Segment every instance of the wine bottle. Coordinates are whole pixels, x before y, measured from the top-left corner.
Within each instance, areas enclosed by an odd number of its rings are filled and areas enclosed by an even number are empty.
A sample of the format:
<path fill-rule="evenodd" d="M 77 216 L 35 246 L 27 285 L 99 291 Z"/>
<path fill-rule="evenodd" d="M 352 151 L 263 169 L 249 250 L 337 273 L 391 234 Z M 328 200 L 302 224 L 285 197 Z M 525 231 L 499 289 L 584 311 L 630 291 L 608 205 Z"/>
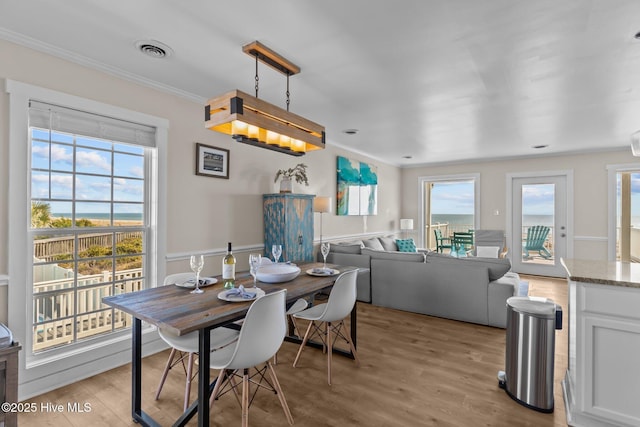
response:
<path fill-rule="evenodd" d="M 229 289 L 234 287 L 235 283 L 235 272 L 236 260 L 232 252 L 232 246 L 231 242 L 228 242 L 228 246 L 227 253 L 223 259 L 222 264 L 222 276 L 224 287 L 225 289 Z"/>

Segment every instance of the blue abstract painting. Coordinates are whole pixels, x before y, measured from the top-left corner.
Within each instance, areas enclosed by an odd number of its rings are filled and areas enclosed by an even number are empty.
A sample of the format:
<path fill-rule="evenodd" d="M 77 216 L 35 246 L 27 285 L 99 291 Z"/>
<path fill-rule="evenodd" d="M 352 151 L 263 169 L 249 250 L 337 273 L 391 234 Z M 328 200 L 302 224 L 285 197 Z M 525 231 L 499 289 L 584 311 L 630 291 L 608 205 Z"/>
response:
<path fill-rule="evenodd" d="M 378 179 L 377 168 L 373 165 L 339 156 L 337 158 L 337 215 L 377 215 L 377 191 Z"/>

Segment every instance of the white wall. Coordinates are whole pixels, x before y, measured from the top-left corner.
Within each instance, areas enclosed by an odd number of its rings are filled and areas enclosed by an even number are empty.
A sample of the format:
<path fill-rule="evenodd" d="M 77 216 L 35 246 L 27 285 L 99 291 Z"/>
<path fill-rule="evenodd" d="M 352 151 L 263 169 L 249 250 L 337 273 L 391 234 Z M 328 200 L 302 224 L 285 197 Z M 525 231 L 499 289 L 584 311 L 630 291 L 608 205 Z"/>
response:
<path fill-rule="evenodd" d="M 208 253 L 204 274 L 220 274 L 220 256 L 226 249 L 226 241 L 232 241 L 235 247 L 257 247 L 263 244 L 262 194 L 278 191 L 273 179 L 277 170 L 291 167 L 301 161 L 308 165 L 310 186 L 295 186 L 293 191 L 333 197 L 335 212 L 336 172 L 336 156 L 341 155 L 375 164 L 379 169 L 379 215 L 367 217 L 341 217 L 324 214 L 323 237 L 334 238 L 361 233 L 389 232 L 397 229 L 400 209 L 400 169 L 332 146 L 332 134 L 343 135 L 336 130 L 327 129 L 329 143 L 327 149 L 298 158 L 234 142 L 230 137 L 204 128 L 203 105 L 188 99 L 99 72 L 55 57 L 0 40 L 0 79 L 11 79 L 169 119 L 169 135 L 167 213 L 167 243 L 168 273 L 189 270 L 185 256 L 194 250 Z M 8 229 L 8 153 L 8 94 L 0 93 L 0 278 L 6 276 L 9 245 L 7 241 Z M 230 149 L 230 180 L 225 180 L 195 175 L 195 142 Z M 0 282 L 0 321 L 5 322 L 7 309 L 6 279 Z M 246 254 L 239 254 L 239 268 L 248 269 Z M 319 232 L 316 215 L 316 239 Z"/>

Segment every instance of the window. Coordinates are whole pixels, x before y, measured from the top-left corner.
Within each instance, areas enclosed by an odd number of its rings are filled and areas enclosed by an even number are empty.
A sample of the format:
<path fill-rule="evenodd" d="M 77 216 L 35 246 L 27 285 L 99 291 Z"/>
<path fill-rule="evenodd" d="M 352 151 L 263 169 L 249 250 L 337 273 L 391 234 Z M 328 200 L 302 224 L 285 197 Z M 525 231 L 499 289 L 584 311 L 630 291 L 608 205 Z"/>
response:
<path fill-rule="evenodd" d="M 96 133 L 81 128 L 87 123 L 101 124 L 102 117 L 31 101 L 29 130 L 31 151 L 31 238 L 33 245 L 33 316 L 32 332 L 34 353 L 76 342 L 131 326 L 131 316 L 103 305 L 101 301 L 104 296 L 139 290 L 145 286 L 144 262 L 148 227 L 145 190 L 148 178 L 146 162 L 150 148 L 103 138 L 95 138 L 84 134 Z M 109 120 L 110 126 L 126 130 L 132 125 Z M 136 132 L 146 132 L 152 138 L 155 129 L 136 126 Z M 82 134 L 54 129 L 74 130 Z M 76 124 L 81 117 L 81 125 Z"/>
<path fill-rule="evenodd" d="M 422 210 L 421 218 L 422 218 L 424 234 L 423 238 L 424 246 L 436 250 L 435 230 L 439 230 L 442 237 L 452 237 L 454 232 L 467 232 L 476 228 L 479 223 L 478 206 L 479 175 L 475 174 L 465 175 L 424 177 L 420 177 L 420 185 L 423 202 L 421 206 Z"/>
<path fill-rule="evenodd" d="M 127 291 L 129 287 L 151 286 L 164 276 L 166 231 L 164 218 L 166 177 L 167 120 L 131 110 L 7 79 L 5 88 L 9 96 L 9 203 L 8 319 L 15 340 L 23 345 L 19 367 L 19 400 L 24 399 L 59 386 L 61 378 L 71 382 L 117 366 L 130 359 L 130 333 L 125 328 L 126 316 L 101 305 L 100 292 L 107 294 Z M 151 329 L 145 329 L 143 351 L 154 352 L 161 348 L 162 342 Z M 50 282 L 45 290 L 41 282 Z"/>
<path fill-rule="evenodd" d="M 635 167 L 631 168 L 625 168 L 615 171 L 615 189 L 611 192 L 616 195 L 615 206 L 615 240 L 615 260 L 629 262 L 640 262 L 640 170 Z"/>

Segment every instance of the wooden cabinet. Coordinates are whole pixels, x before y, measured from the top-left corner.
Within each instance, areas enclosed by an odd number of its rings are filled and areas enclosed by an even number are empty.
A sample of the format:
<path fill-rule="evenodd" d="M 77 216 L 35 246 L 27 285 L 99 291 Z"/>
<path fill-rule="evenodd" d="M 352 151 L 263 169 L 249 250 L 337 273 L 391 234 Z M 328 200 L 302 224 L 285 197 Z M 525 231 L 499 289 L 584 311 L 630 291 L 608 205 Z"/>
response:
<path fill-rule="evenodd" d="M 11 346 L 6 348 L 0 349 L 0 394 L 2 403 L 6 402 L 14 404 L 18 402 L 18 353 L 21 347 L 17 342 Z M 18 411 L 0 411 L 0 426 L 10 427 L 17 426 L 17 417 Z"/>
<path fill-rule="evenodd" d="M 264 228 L 264 240 L 265 244 L 264 255 L 272 259 L 271 250 L 273 244 L 281 244 L 283 248 L 283 254 L 279 261 L 304 262 L 313 261 L 313 246 L 314 230 L 313 203 L 314 195 L 292 194 L 267 194 L 263 196 Z"/>

